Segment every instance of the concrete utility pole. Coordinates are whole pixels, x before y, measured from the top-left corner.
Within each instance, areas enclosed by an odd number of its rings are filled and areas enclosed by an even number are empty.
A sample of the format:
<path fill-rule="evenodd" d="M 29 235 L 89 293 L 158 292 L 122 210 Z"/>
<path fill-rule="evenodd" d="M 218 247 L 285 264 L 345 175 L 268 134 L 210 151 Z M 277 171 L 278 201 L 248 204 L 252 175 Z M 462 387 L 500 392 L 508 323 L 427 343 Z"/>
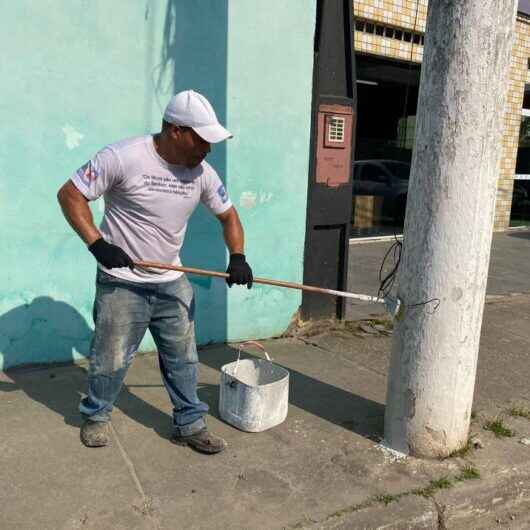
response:
<path fill-rule="evenodd" d="M 430 0 L 422 69 L 415 144 L 404 234 L 403 254 L 398 280 L 398 296 L 405 305 L 405 314 L 396 324 L 388 386 L 385 422 L 385 442 L 393 449 L 413 455 L 427 457 L 446 456 L 467 444 L 492 235 L 495 197 L 508 81 L 507 77 L 512 47 L 517 0 Z M 432 299 L 439 299 L 440 303 L 435 311 L 436 303 L 410 307 Z"/>

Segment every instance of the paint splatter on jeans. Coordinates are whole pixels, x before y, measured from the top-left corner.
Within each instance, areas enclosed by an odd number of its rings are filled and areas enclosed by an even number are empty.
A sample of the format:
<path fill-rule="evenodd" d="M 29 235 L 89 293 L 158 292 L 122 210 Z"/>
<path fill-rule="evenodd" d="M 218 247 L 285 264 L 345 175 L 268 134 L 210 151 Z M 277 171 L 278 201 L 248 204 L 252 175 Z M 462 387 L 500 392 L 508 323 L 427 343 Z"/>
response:
<path fill-rule="evenodd" d="M 194 300 L 192 288 L 185 275 L 171 282 L 148 284 L 141 284 L 120 279 L 98 270 L 97 275 L 94 309 L 95 332 L 91 343 L 88 380 L 88 396 L 82 399 L 79 407 L 80 413 L 94 421 L 108 421 L 127 371 L 145 333 L 149 329 L 157 346 L 162 378 L 173 406 L 173 424 L 176 434 L 190 435 L 206 427 L 203 418 L 209 407 L 198 399 L 197 392 L 197 373 L 198 357 L 195 339 L 194 322 Z"/>

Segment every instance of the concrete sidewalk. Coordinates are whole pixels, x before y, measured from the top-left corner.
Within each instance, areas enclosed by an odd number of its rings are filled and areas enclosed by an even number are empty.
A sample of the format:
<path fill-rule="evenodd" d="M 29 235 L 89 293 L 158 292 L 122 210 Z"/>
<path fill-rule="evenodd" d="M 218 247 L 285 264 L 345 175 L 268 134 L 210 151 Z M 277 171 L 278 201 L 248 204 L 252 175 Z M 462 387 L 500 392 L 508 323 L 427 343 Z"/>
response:
<path fill-rule="evenodd" d="M 378 444 L 382 435 L 390 336 L 383 326 L 374 327 L 370 321 L 315 336 L 273 340 L 264 343 L 275 361 L 291 371 L 289 418 L 279 427 L 257 434 L 243 433 L 218 419 L 219 367 L 235 358 L 236 352 L 230 345 L 201 349 L 200 395 L 210 406 L 209 427 L 228 440 L 229 448 L 219 455 L 205 456 L 170 443 L 170 405 L 158 371 L 156 355 L 140 355 L 131 368 L 112 420 L 112 446 L 89 450 L 80 444 L 77 403 L 85 387 L 85 366 L 70 366 L 14 370 L 0 377 L 1 436 L 0 441 L 0 529 L 298 529 L 302 528 L 381 529 L 455 529 L 530 528 L 530 447 L 520 441 L 530 437 L 530 419 L 506 412 L 514 407 L 530 415 L 529 363 L 530 339 L 530 294 L 491 300 L 486 307 L 472 429 L 484 448 L 472 449 L 466 454 L 441 461 L 424 461 L 412 458 L 399 459 Z M 499 438 L 482 427 L 496 417 L 517 433 L 513 437 Z"/>

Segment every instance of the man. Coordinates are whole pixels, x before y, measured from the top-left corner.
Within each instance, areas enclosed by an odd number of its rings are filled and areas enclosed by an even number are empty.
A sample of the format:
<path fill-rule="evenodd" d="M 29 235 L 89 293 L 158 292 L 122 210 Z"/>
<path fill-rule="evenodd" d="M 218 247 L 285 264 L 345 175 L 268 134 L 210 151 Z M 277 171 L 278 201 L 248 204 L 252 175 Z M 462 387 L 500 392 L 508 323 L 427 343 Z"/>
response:
<path fill-rule="evenodd" d="M 209 407 L 197 397 L 197 352 L 195 340 L 193 291 L 185 275 L 175 271 L 146 270 L 135 266 L 134 261 L 147 260 L 180 265 L 179 253 L 190 216 L 200 201 L 222 222 L 225 242 L 230 252 L 227 283 L 252 286 L 252 272 L 244 256 L 244 233 L 238 216 L 216 171 L 204 160 L 210 150 L 210 145 L 230 138 L 231 134 L 219 124 L 215 112 L 206 98 L 189 89 L 174 96 L 167 105 L 160 133 L 125 140 L 105 147 L 90 161 L 75 172 L 59 191 L 58 199 L 66 219 L 86 244 L 98 263 L 94 309 L 95 331 L 91 346 L 88 376 L 88 394 L 81 402 L 79 408 L 84 420 L 81 429 L 81 441 L 90 448 L 108 444 L 107 424 L 127 370 L 145 333 L 149 329 L 157 346 L 162 378 L 173 406 L 173 442 L 207 453 L 218 453 L 226 447 L 226 442 L 208 431 L 203 417 Z M 99 230 L 95 227 L 88 202 L 102 195 L 105 201 L 105 213 Z"/>

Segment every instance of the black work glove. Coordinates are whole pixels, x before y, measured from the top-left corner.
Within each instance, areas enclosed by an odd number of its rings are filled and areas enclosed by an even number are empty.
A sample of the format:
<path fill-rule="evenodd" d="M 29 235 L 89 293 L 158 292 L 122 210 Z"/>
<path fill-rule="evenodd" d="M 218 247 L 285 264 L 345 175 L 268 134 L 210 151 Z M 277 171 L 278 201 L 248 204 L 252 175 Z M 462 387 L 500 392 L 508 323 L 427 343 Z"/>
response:
<path fill-rule="evenodd" d="M 113 268 L 128 267 L 133 271 L 134 265 L 132 259 L 118 246 L 108 243 L 102 238 L 98 239 L 87 248 L 93 254 L 97 261 L 105 267 L 110 269 Z"/>
<path fill-rule="evenodd" d="M 246 284 L 248 289 L 252 288 L 253 276 L 252 271 L 245 258 L 245 254 L 230 254 L 230 261 L 226 272 L 229 274 L 229 277 L 225 280 L 230 288 L 233 284 L 242 285 Z"/>

